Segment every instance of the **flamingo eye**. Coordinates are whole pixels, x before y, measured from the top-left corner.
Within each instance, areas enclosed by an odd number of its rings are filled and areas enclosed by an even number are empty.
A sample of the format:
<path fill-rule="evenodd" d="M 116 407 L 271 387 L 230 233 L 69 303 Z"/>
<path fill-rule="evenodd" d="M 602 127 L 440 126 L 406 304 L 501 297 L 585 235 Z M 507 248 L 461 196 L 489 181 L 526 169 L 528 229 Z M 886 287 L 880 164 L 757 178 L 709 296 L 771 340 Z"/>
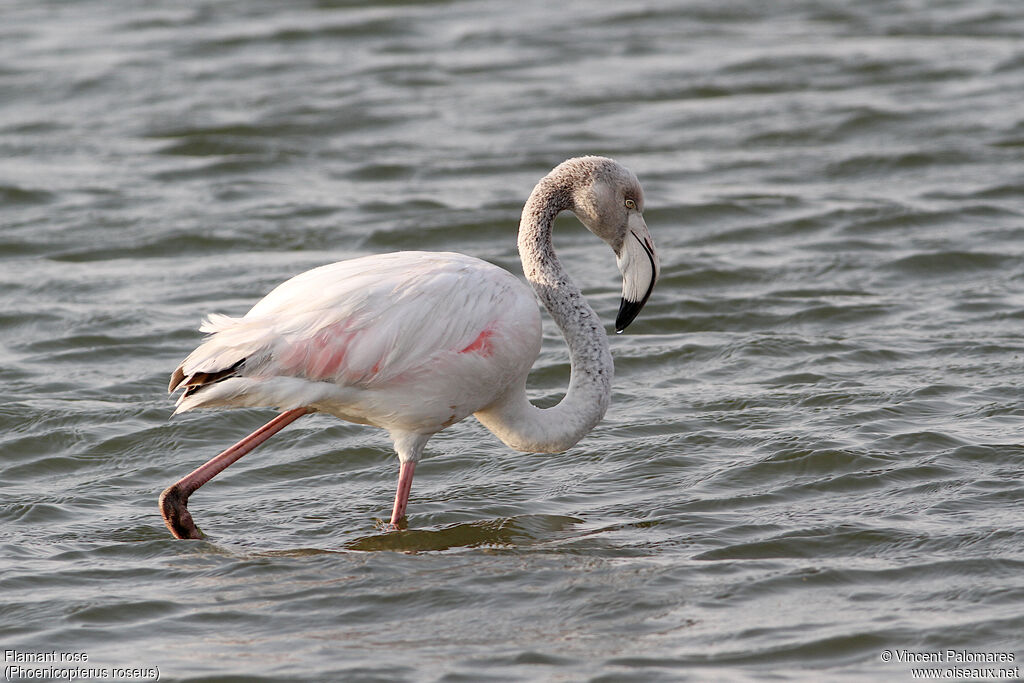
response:
<path fill-rule="evenodd" d="M 632 199 L 627 199 L 626 198 L 625 203 L 626 208 L 633 210 L 637 208 L 636 202 Z"/>

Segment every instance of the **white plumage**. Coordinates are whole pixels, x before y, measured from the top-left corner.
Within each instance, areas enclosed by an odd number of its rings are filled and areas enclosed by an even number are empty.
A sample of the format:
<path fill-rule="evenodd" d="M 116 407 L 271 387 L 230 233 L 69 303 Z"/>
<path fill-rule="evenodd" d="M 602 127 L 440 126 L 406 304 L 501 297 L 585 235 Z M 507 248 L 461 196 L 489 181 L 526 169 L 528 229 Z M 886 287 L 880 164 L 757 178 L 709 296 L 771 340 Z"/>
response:
<path fill-rule="evenodd" d="M 177 413 L 201 407 L 238 406 L 272 406 L 286 410 L 307 406 L 359 423 L 375 425 L 393 432 L 434 433 L 490 404 L 518 377 L 524 381 L 540 347 L 540 318 L 532 290 L 508 272 L 484 261 L 455 253 L 401 252 L 353 259 L 312 269 L 280 284 L 241 318 L 211 315 L 200 330 L 214 334 L 184 360 L 180 370 L 184 377 L 217 372 L 243 362 L 236 375 L 203 386 L 202 390 L 178 398 Z"/>

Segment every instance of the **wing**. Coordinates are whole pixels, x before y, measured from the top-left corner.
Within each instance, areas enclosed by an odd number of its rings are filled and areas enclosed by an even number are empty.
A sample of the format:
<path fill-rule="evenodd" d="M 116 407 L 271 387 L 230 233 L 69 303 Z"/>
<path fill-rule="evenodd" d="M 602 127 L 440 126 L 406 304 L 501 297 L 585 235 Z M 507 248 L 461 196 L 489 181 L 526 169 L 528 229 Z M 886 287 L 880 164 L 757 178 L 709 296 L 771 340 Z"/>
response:
<path fill-rule="evenodd" d="M 199 330 L 213 334 L 172 373 L 169 392 L 183 385 L 186 391 L 179 401 L 179 411 L 200 405 L 202 400 L 183 402 L 201 392 L 203 388 L 233 377 L 269 378 L 286 376 L 366 388 L 384 385 L 408 373 L 430 366 L 441 353 L 487 351 L 488 338 L 506 310 L 523 310 L 509 304 L 534 297 L 528 287 L 506 271 L 483 261 L 454 253 L 402 252 L 348 260 L 307 271 L 279 285 L 240 319 L 211 314 Z"/>

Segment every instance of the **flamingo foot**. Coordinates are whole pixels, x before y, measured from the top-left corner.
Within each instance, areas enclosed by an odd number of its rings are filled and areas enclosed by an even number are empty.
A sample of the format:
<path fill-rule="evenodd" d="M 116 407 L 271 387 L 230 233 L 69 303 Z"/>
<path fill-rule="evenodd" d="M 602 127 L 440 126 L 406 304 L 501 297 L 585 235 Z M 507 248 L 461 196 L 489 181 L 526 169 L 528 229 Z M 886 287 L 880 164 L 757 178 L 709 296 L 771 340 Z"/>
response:
<path fill-rule="evenodd" d="M 399 521 L 389 521 L 377 520 L 377 527 L 382 531 L 386 533 L 397 532 L 403 531 L 408 529 L 408 525 L 407 518 L 403 516 Z"/>
<path fill-rule="evenodd" d="M 191 515 L 187 508 L 188 496 L 177 483 L 163 491 L 159 499 L 159 505 L 164 522 L 176 539 L 201 539 L 206 537 L 195 524 Z"/>

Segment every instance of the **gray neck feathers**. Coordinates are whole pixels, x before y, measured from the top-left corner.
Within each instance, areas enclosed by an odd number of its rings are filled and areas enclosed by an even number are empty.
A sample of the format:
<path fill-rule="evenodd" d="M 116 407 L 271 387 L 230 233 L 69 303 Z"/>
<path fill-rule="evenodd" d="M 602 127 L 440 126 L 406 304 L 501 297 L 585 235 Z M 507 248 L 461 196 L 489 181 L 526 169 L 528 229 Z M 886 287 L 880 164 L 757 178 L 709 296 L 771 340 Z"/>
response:
<path fill-rule="evenodd" d="M 500 405 L 476 416 L 507 444 L 520 450 L 542 452 L 560 452 L 573 446 L 603 418 L 610 400 L 613 364 L 605 331 L 600 320 L 566 272 L 554 252 L 551 233 L 555 217 L 562 211 L 573 209 L 573 192 L 582 180 L 574 175 L 556 172 L 544 178 L 534 190 L 524 208 L 520 225 L 518 245 L 525 274 L 540 300 L 559 327 L 569 347 L 571 360 L 571 376 L 568 391 L 560 404 L 548 409 L 538 409 L 526 399 L 524 386 Z"/>

